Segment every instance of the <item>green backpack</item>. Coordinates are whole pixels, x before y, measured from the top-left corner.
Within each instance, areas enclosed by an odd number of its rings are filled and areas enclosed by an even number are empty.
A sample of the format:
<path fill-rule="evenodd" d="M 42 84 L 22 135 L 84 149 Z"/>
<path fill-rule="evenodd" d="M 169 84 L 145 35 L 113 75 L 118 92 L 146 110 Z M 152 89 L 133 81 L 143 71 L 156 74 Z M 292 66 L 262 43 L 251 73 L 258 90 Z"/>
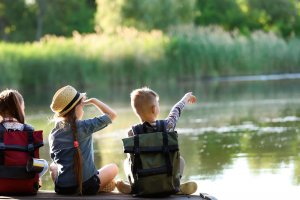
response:
<path fill-rule="evenodd" d="M 167 132 L 166 129 L 164 120 L 156 120 L 157 129 L 156 132 L 147 132 L 145 125 L 141 124 L 132 127 L 132 129 L 134 136 L 122 139 L 124 148 L 124 153 L 129 153 L 130 155 L 129 162 L 131 166 L 131 173 L 128 178 L 131 185 L 133 194 L 139 196 L 158 196 L 174 194 L 179 191 L 180 181 L 180 157 L 178 143 L 178 136 L 176 132 Z"/>

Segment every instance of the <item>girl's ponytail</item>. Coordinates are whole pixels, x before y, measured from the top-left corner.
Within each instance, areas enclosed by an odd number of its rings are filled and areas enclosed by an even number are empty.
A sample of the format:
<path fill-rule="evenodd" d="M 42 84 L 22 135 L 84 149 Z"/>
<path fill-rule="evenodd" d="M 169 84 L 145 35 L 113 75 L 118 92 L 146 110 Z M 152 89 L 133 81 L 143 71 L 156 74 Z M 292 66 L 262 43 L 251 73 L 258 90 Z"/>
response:
<path fill-rule="evenodd" d="M 82 172 L 82 166 L 83 164 L 81 151 L 79 147 L 77 132 L 77 128 L 75 120 L 74 123 L 71 124 L 74 141 L 75 153 L 73 158 L 74 160 L 74 171 L 77 181 L 79 188 L 79 193 L 82 194 L 82 182 L 83 177 Z"/>
<path fill-rule="evenodd" d="M 82 168 L 83 163 L 81 151 L 79 147 L 78 136 L 77 132 L 76 119 L 75 109 L 77 105 L 68 113 L 67 113 L 65 117 L 66 119 L 70 124 L 73 136 L 74 141 L 74 145 L 75 151 L 73 159 L 74 160 L 74 164 L 73 168 L 77 182 L 78 186 L 79 193 L 82 194 L 82 183 L 83 181 Z"/>

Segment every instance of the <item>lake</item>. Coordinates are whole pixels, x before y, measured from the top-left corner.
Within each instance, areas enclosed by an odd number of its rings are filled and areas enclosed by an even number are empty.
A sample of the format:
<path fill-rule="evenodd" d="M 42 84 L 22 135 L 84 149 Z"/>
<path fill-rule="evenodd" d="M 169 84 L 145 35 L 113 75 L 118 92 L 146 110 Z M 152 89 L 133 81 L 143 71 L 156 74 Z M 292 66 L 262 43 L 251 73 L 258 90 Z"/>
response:
<path fill-rule="evenodd" d="M 177 83 L 151 88 L 157 91 L 160 96 L 161 111 L 160 118 L 165 118 L 173 105 L 188 91 L 193 91 L 198 98 L 198 102 L 194 105 L 190 105 L 185 108 L 177 125 L 177 130 L 179 134 L 181 155 L 186 159 L 186 167 L 184 172 L 183 181 L 192 180 L 198 183 L 198 192 L 204 192 L 209 193 L 221 200 L 283 199 L 287 196 L 294 197 L 300 196 L 300 137 L 299 133 L 300 123 L 300 106 L 299 79 L 288 79 L 286 80 L 273 80 L 265 81 L 257 80 L 245 81 L 241 80 L 237 81 L 224 80 L 201 82 L 195 81 L 176 84 Z M 138 123 L 138 119 L 131 111 L 129 100 L 129 94 L 132 88 L 124 86 L 119 86 L 104 94 L 97 94 L 96 88 L 91 88 L 92 92 L 86 91 L 90 97 L 98 97 L 107 103 L 118 112 L 118 119 L 111 125 L 102 131 L 94 134 L 95 162 L 97 167 L 114 161 L 120 168 L 119 178 L 124 178 L 122 167 L 122 161 L 125 156 L 122 152 L 122 144 L 121 140 L 126 134 L 132 124 Z M 27 106 L 27 122 L 33 125 L 37 129 L 43 129 L 45 146 L 41 151 L 41 157 L 47 159 L 50 163 L 49 150 L 47 138 L 53 124 L 48 122 L 51 117 L 51 113 L 48 105 L 44 108 Z M 49 172 L 43 178 L 43 189 L 53 189 L 53 185 L 50 179 Z M 93 116 L 98 113 L 96 109 L 88 106 L 85 111 L 87 117 Z"/>

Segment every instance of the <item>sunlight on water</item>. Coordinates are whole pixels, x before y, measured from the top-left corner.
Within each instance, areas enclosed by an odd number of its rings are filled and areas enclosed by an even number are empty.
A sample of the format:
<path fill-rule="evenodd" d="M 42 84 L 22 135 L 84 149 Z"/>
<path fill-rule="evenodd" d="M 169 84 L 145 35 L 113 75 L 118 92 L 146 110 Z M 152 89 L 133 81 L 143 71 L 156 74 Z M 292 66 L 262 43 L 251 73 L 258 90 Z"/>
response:
<path fill-rule="evenodd" d="M 176 130 L 182 134 L 192 134 L 197 135 L 209 132 L 222 133 L 242 132 L 245 131 L 253 131 L 261 133 L 282 133 L 292 128 L 284 127 L 259 127 L 252 124 L 248 124 L 244 125 L 231 126 L 219 127 L 211 127 L 197 128 L 199 129 L 193 128 L 184 128 Z"/>
<path fill-rule="evenodd" d="M 229 169 L 225 169 L 220 177 L 215 180 L 200 180 L 196 177 L 197 182 L 199 187 L 197 193 L 202 192 L 213 194 L 220 200 L 247 200 L 260 199 L 258 200 L 266 199 L 275 200 L 284 199 L 288 197 L 294 198 L 299 197 L 299 186 L 291 185 L 290 180 L 293 175 L 293 171 L 295 167 L 292 164 L 287 166 L 283 164 L 280 168 L 276 173 L 272 172 L 272 169 L 263 169 L 259 170 L 258 174 L 250 171 L 246 158 L 238 158 L 234 163 L 234 167 Z"/>
<path fill-rule="evenodd" d="M 300 185 L 300 100 L 300 94 L 297 89 L 300 81 L 284 82 L 243 83 L 238 86 L 232 83 L 208 86 L 208 90 L 195 84 L 190 87 L 195 89 L 195 94 L 199 95 L 199 102 L 195 105 L 186 107 L 177 125 L 177 130 L 179 135 L 180 151 L 186 162 L 184 173 L 182 181 L 195 180 L 199 185 L 197 193 L 204 192 L 211 194 L 221 200 L 243 200 L 266 199 L 275 200 L 283 199 L 287 196 L 299 197 Z M 128 107 L 116 107 L 119 116 L 115 122 L 103 130 L 94 134 L 95 163 L 98 168 L 114 161 L 120 168 L 118 178 L 125 178 L 122 167 L 124 156 L 121 138 L 126 137 L 128 131 L 132 125 L 138 123 L 137 117 L 132 113 L 128 102 Z M 29 113 L 27 119 L 37 129 L 44 129 L 45 146 L 41 151 L 41 157 L 45 158 L 50 162 L 47 143 L 47 138 L 53 124 L 47 122 L 51 116 L 50 112 L 41 111 L 36 114 Z M 166 117 L 171 107 L 180 97 L 177 90 L 174 94 L 161 93 L 162 104 L 160 118 Z M 48 173 L 43 179 L 44 183 L 43 189 L 54 189 Z M 93 116 L 99 112 L 90 107 L 85 110 L 86 117 Z"/>
<path fill-rule="evenodd" d="M 263 120 L 266 122 L 295 122 L 300 121 L 300 118 L 295 116 L 285 116 L 287 117 L 279 118 L 272 118 L 274 119 L 267 118 Z"/>

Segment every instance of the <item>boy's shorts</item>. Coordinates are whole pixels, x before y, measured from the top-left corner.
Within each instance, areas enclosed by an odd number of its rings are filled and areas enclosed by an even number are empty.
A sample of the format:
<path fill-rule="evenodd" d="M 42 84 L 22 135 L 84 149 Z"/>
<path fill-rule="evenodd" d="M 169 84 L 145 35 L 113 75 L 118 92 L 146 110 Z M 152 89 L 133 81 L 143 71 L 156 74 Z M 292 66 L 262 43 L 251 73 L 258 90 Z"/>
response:
<path fill-rule="evenodd" d="M 85 195 L 94 195 L 98 193 L 100 186 L 100 180 L 98 176 L 96 175 L 93 176 L 82 184 L 82 194 Z M 64 187 L 60 187 L 62 186 L 55 185 L 55 191 L 57 194 L 68 195 L 76 194 L 78 191 L 78 186 Z"/>

